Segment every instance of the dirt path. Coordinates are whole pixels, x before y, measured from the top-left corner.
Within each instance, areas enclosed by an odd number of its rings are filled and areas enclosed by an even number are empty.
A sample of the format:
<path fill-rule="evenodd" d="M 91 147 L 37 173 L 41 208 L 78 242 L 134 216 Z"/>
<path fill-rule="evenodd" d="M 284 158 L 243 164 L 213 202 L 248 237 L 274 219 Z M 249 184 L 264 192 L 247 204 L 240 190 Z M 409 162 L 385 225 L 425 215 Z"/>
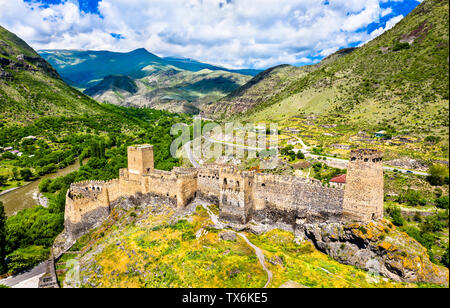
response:
<path fill-rule="evenodd" d="M 260 264 L 265 272 L 267 273 L 268 279 L 264 287 L 265 288 L 267 288 L 271 282 L 273 277 L 273 273 L 268 269 L 265 262 L 265 258 L 264 254 L 261 249 L 252 243 L 250 241 L 244 233 L 236 233 L 242 238 L 243 238 L 248 245 L 253 248 L 258 259 Z M 202 203 L 203 208 L 207 211 L 213 223 L 218 227 L 223 228 L 223 224 L 221 223 L 220 222 L 216 214 L 213 213 L 208 207 L 206 203 Z"/>
<path fill-rule="evenodd" d="M 259 261 L 263 269 L 267 274 L 268 278 L 267 282 L 264 287 L 265 288 L 267 288 L 271 282 L 273 277 L 273 273 L 267 268 L 265 261 L 265 257 L 261 249 L 249 241 L 245 234 L 241 233 L 238 233 L 238 235 L 244 239 L 248 245 L 252 247 L 254 249 Z"/>

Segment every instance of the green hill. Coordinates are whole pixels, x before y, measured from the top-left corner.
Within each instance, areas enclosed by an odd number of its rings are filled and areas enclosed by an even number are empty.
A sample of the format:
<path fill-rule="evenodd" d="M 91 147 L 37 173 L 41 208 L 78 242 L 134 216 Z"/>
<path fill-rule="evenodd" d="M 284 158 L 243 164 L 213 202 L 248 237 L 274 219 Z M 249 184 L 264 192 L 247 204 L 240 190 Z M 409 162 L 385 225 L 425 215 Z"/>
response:
<path fill-rule="evenodd" d="M 7 125 L 17 122 L 30 122 L 42 116 L 48 116 L 92 114 L 97 114 L 103 112 L 103 107 L 93 100 L 67 85 L 53 68 L 22 40 L 4 28 L 0 27 L 0 126 Z"/>
<path fill-rule="evenodd" d="M 266 71 L 255 77 L 248 83 L 221 100 L 204 108 L 204 113 L 219 118 L 224 118 L 231 114 L 242 120 L 260 120 L 271 119 L 279 121 L 303 114 L 314 114 L 337 124 L 354 124 L 364 129 L 382 126 L 390 126 L 402 133 L 427 134 L 433 133 L 448 138 L 449 88 L 449 2 L 444 0 L 426 0 L 392 29 L 355 50 L 343 50 L 329 57 L 317 65 L 305 67 L 280 66 Z"/>
<path fill-rule="evenodd" d="M 133 94 L 137 92 L 138 88 L 134 80 L 128 76 L 118 75 L 109 75 L 103 79 L 100 83 L 84 91 L 85 94 L 91 96 L 100 95 L 110 90 L 113 91 L 124 91 Z"/>

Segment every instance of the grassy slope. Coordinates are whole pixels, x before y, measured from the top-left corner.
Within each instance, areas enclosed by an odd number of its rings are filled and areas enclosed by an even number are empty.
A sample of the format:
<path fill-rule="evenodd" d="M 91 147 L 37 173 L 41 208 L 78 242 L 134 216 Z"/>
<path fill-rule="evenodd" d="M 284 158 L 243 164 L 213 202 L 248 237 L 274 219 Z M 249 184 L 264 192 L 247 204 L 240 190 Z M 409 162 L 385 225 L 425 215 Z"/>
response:
<path fill-rule="evenodd" d="M 435 133 L 448 137 L 448 87 L 449 83 L 448 2 L 439 0 L 427 0 L 417 7 L 414 11 L 391 30 L 351 53 L 341 57 L 334 56 L 318 65 L 304 68 L 294 68 L 290 66 L 283 66 L 263 73 L 255 78 L 246 85 L 206 110 L 207 113 L 224 115 L 230 111 L 240 113 L 239 117 L 246 120 L 283 119 L 296 115 L 303 111 L 327 116 L 331 122 L 356 123 L 361 126 L 372 126 L 390 124 L 404 132 Z M 417 36 L 410 48 L 393 52 L 393 47 L 404 37 L 413 34 Z"/>
<path fill-rule="evenodd" d="M 0 27 L 0 58 L 4 58 L 2 63 L 9 63 L 1 66 L 2 70 L 12 76 L 12 79 L 0 79 L 0 123 L 8 125 L 16 122 L 27 123 L 42 116 L 49 115 L 57 116 L 62 115 L 98 114 L 104 112 L 104 108 L 98 103 L 64 83 L 57 75 L 55 71 L 46 62 L 41 60 L 38 54 L 22 40 L 4 28 Z M 20 55 L 24 55 L 36 60 L 25 61 L 21 61 L 16 58 Z"/>
<path fill-rule="evenodd" d="M 137 208 L 131 211 L 115 210 L 111 218 L 103 226 L 80 239 L 72 249 L 84 251 L 79 257 L 80 263 L 82 287 L 183 287 L 258 288 L 264 286 L 268 277 L 258 262 L 254 250 L 239 237 L 234 241 L 223 241 L 219 239 L 219 231 L 209 227 L 212 223 L 204 209 L 199 207 L 194 214 L 186 217 L 187 221 L 176 222 L 176 215 L 172 209 L 161 204 L 149 206 L 144 209 Z M 367 273 L 354 267 L 340 264 L 329 257 L 319 252 L 310 243 L 296 244 L 291 233 L 278 230 L 274 230 L 260 236 L 247 234 L 252 242 L 262 248 L 267 260 L 279 260 L 276 265 L 265 262 L 274 275 L 273 280 L 269 287 L 278 287 L 288 281 L 294 281 L 299 284 L 310 287 L 417 287 L 413 284 L 397 283 L 383 279 L 373 283 Z M 68 255 L 58 262 L 66 261 L 74 255 Z M 194 235 L 200 230 L 204 230 L 198 238 Z M 115 224 L 110 228 L 112 220 L 116 220 Z M 64 274 L 58 278 L 64 282 Z M 65 269 L 64 265 L 57 269 Z"/>

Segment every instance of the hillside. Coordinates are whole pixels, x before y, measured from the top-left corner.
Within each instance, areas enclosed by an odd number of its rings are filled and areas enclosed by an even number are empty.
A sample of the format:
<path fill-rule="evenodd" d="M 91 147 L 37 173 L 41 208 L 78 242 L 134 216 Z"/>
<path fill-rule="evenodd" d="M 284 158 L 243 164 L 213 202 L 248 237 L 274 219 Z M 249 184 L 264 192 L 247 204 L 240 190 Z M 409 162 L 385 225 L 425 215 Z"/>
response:
<path fill-rule="evenodd" d="M 273 276 L 269 281 L 268 288 L 274 288 L 290 285 L 296 288 L 376 288 L 405 287 L 410 288 L 421 287 L 421 284 L 403 283 L 385 279 L 380 279 L 352 266 L 341 264 L 315 249 L 313 245 L 306 241 L 302 243 L 295 241 L 293 234 L 282 230 L 272 230 L 260 235 L 242 232 L 238 235 L 232 231 L 218 229 L 210 217 L 210 213 L 219 211 L 216 206 L 192 205 L 185 209 L 175 209 L 162 202 L 139 203 L 136 199 L 126 199 L 115 208 L 113 214 L 100 226 L 78 240 L 70 251 L 80 251 L 80 254 L 66 254 L 59 260 L 58 271 L 58 279 L 62 287 L 109 288 L 123 287 L 172 288 L 262 288 L 268 281 L 268 277 L 258 260 L 255 249 L 244 240 L 244 236 L 264 254 L 266 266 Z M 80 265 L 80 281 L 75 286 L 70 279 L 70 270 L 75 263 Z M 66 261 L 75 257 L 77 261 L 64 265 Z"/>
<path fill-rule="evenodd" d="M 29 46 L 22 40 L 15 35 L 0 26 L 0 126 L 7 125 L 17 122 L 28 122 L 45 115 L 53 116 L 66 115 L 96 114 L 102 112 L 103 108 L 96 102 L 69 86 L 61 79 L 56 71 Z"/>
<path fill-rule="evenodd" d="M 369 128 L 389 125 L 404 133 L 428 134 L 435 133 L 448 139 L 449 87 L 449 40 L 449 5 L 447 0 L 426 0 L 393 28 L 370 42 L 355 50 L 343 50 L 329 57 L 317 65 L 299 68 L 288 66 L 282 66 L 268 70 L 255 77 L 248 83 L 221 100 L 205 108 L 204 113 L 219 118 L 223 118 L 230 114 L 236 114 L 237 118 L 245 120 L 264 120 L 269 118 L 278 121 L 286 119 L 306 113 L 326 118 L 328 122 L 354 124 L 361 128 Z"/>
<path fill-rule="evenodd" d="M 105 51 L 88 51 L 48 50 L 40 52 L 58 71 L 66 82 L 81 90 L 85 89 L 84 93 L 99 101 L 125 106 L 149 107 L 178 112 L 198 113 L 198 108 L 204 104 L 218 100 L 243 85 L 259 72 L 255 70 L 230 70 L 189 59 L 169 58 L 161 58 L 143 49 L 138 49 L 128 53 L 121 53 Z M 124 82 L 123 87 L 117 85 Z M 130 86 L 134 89 L 129 92 Z"/>
<path fill-rule="evenodd" d="M 145 77 L 135 79 L 129 76 L 120 75 L 108 76 L 104 78 L 101 82 L 94 86 L 85 90 L 84 93 L 101 102 L 107 102 L 112 104 L 124 106 L 147 107 L 167 110 L 173 112 L 194 113 L 198 113 L 200 107 L 206 103 L 215 101 L 225 96 L 248 81 L 252 77 L 223 71 L 213 71 L 206 69 L 197 72 L 185 71 L 172 66 L 151 65 L 146 67 L 138 74 Z"/>

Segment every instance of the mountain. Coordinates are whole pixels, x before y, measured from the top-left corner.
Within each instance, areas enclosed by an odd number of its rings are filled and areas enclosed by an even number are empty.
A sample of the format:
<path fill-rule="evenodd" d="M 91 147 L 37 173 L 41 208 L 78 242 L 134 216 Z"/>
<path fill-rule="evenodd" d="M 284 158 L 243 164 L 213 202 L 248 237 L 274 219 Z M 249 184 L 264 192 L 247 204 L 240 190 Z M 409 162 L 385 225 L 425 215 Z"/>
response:
<path fill-rule="evenodd" d="M 224 98 L 204 108 L 203 113 L 218 118 L 225 118 L 232 114 L 243 120 L 264 120 L 269 118 L 277 121 L 290 118 L 305 113 L 328 118 L 329 122 L 344 123 L 354 123 L 363 128 L 385 125 L 390 125 L 404 132 L 434 133 L 448 137 L 449 92 L 449 3 L 445 0 L 425 0 L 393 28 L 359 48 L 342 50 L 325 59 L 320 64 L 298 68 L 287 65 L 276 67 L 261 73 L 247 83 Z"/>
<path fill-rule="evenodd" d="M 96 114 L 101 113 L 103 109 L 101 105 L 65 83 L 54 68 L 22 40 L 12 33 L 0 26 L 0 126 L 7 125 L 17 122 L 25 123 L 45 115 L 65 115 Z"/>
<path fill-rule="evenodd" d="M 172 57 L 161 58 L 143 49 L 138 49 L 128 53 L 122 53 L 103 51 L 46 50 L 40 52 L 58 71 L 64 80 L 78 89 L 85 89 L 84 93 L 99 101 L 125 106 L 149 107 L 179 112 L 198 113 L 199 109 L 203 104 L 218 100 L 244 84 L 260 71 L 253 70 L 232 70 L 203 63 L 190 59 L 176 58 Z"/>
<path fill-rule="evenodd" d="M 122 92 L 134 94 L 139 90 L 135 82 L 131 77 L 122 75 L 110 75 L 105 77 L 101 82 L 94 86 L 84 91 L 85 94 L 90 96 L 103 95 L 106 91 Z"/>

